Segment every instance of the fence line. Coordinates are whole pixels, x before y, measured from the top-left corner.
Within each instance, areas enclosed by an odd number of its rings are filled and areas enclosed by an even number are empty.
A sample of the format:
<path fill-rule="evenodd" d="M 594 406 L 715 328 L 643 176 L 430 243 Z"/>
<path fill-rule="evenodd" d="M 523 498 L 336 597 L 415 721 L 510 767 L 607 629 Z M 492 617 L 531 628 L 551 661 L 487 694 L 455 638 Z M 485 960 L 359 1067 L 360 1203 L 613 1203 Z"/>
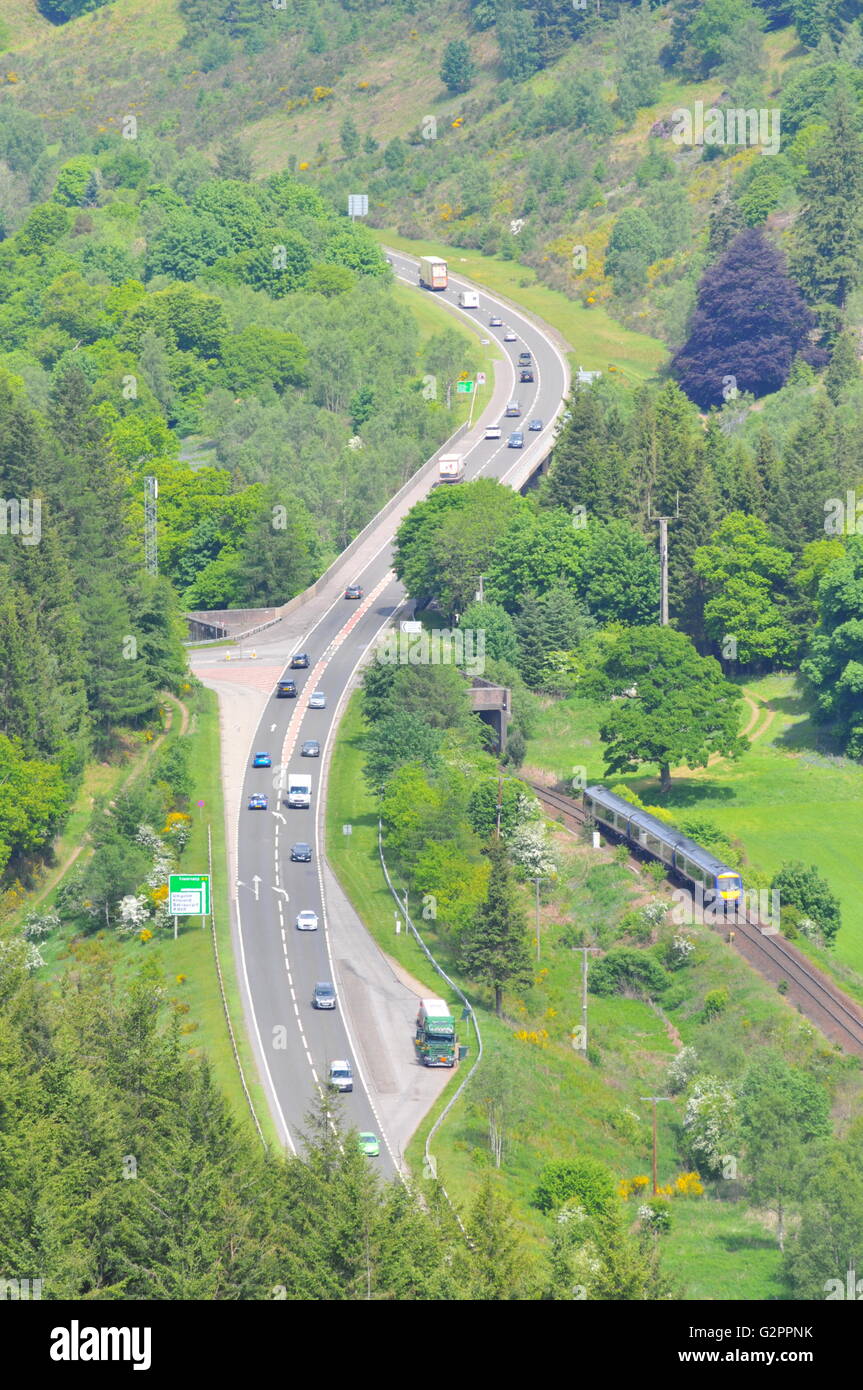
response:
<path fill-rule="evenodd" d="M 229 1035 L 243 1090 L 259 1137 L 266 1150 L 268 1146 L 262 1129 L 248 1088 L 244 1071 L 238 1050 L 227 1001 L 221 967 L 216 933 L 215 912 L 215 894 L 213 890 L 212 859 L 211 826 L 208 821 L 208 870 L 210 877 L 211 892 L 210 897 L 212 942 L 222 1002 Z"/>
<path fill-rule="evenodd" d="M 462 1233 L 467 1236 L 461 1217 L 450 1198 L 443 1182 L 437 1175 L 436 1162 L 430 1152 L 431 1139 L 470 1081 L 481 1062 L 483 1051 L 481 1034 L 473 1007 L 463 992 L 436 960 L 422 938 L 411 918 L 406 905 L 399 897 L 391 879 L 384 856 L 382 834 L 382 822 L 379 817 L 378 828 L 378 843 L 380 860 L 387 884 L 396 902 L 403 913 L 408 930 L 412 932 L 415 939 L 433 967 L 462 1001 L 475 1031 L 478 1047 L 477 1058 L 467 1075 L 458 1087 L 432 1126 L 426 1138 L 424 1153 L 426 1168 L 439 1183 L 442 1191 L 457 1220 Z"/>

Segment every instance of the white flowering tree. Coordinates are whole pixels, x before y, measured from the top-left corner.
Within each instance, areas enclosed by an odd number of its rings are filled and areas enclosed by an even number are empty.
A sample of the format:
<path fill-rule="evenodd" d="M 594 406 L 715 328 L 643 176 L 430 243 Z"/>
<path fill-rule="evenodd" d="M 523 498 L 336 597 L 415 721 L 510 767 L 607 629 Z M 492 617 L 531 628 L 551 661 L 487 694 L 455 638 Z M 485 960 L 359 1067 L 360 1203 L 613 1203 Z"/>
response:
<path fill-rule="evenodd" d="M 708 1172 L 717 1176 L 722 1173 L 723 1157 L 736 1150 L 737 1114 L 735 1100 L 732 1089 L 714 1076 L 704 1076 L 695 1081 L 686 1105 L 683 1124 L 687 1142 L 700 1172 Z"/>
<path fill-rule="evenodd" d="M 550 848 L 546 827 L 542 821 L 532 820 L 518 825 L 510 836 L 508 844 L 511 856 L 515 864 L 530 878 L 556 878 L 558 870 Z"/>
<path fill-rule="evenodd" d="M 22 930 L 24 935 L 28 940 L 37 941 L 60 927 L 60 918 L 56 913 L 50 912 L 40 913 L 32 910 L 25 919 Z"/>
<path fill-rule="evenodd" d="M 139 931 L 149 919 L 150 915 L 148 903 L 145 895 L 127 895 L 121 899 L 119 906 L 120 924 L 118 931 L 125 933 L 133 933 Z"/>
<path fill-rule="evenodd" d="M 667 1070 L 667 1084 L 673 1095 L 685 1090 L 688 1084 L 697 1073 L 700 1065 L 698 1055 L 695 1048 L 691 1046 L 684 1046 L 678 1054 L 674 1057 Z"/>

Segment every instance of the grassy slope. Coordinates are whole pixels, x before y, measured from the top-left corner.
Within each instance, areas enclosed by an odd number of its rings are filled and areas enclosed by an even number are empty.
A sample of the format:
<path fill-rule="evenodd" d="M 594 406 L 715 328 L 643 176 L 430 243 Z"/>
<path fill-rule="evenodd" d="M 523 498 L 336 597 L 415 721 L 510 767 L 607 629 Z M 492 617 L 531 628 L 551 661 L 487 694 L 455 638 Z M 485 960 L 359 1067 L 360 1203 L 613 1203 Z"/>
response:
<path fill-rule="evenodd" d="M 516 1203 L 520 1225 L 533 1249 L 547 1242 L 549 1224 L 528 1202 L 543 1163 L 578 1151 L 606 1162 L 620 1178 L 650 1172 L 649 1110 L 640 1097 L 663 1092 L 664 1070 L 679 1043 L 649 1006 L 636 1000 L 589 998 L 589 1026 L 602 1060 L 599 1067 L 588 1065 L 570 1049 L 570 1030 L 580 1018 L 580 961 L 561 940 L 566 923 L 578 919 L 585 906 L 613 921 L 635 888 L 641 902 L 652 891 L 607 860 L 596 883 L 596 857 L 558 830 L 558 850 L 566 864 L 559 893 L 543 910 L 542 958 L 533 988 L 512 1005 L 526 1033 L 545 1029 L 549 1037 L 537 1043 L 515 1037 L 517 1026 L 498 1021 L 480 999 L 477 1010 L 487 1055 L 504 1054 L 527 1100 L 528 1111 L 507 1154 L 500 1180 Z M 393 932 L 393 904 L 378 863 L 376 807 L 362 780 L 361 723 L 356 695 L 343 719 L 336 745 L 327 822 L 327 854 L 350 898 L 381 947 L 437 993 L 439 983 L 415 943 Z M 673 1199 L 673 1230 L 666 1244 L 667 1269 L 681 1282 L 685 1298 L 756 1298 L 777 1296 L 780 1255 L 767 1230 L 741 1202 L 704 1199 Z M 732 956 L 718 934 L 701 928 L 695 965 L 686 972 L 689 995 L 670 1018 L 682 1042 L 703 1046 L 702 1004 L 707 991 L 727 984 L 732 996 L 725 1035 L 742 1057 L 763 1042 L 773 1042 L 792 1058 L 814 1051 L 826 1058 L 831 1052 L 785 1002 L 737 957 Z M 466 1206 L 489 1163 L 482 1115 L 461 1099 L 432 1142 L 440 1172 L 454 1200 Z M 677 1102 L 659 1108 L 659 1181 L 670 1182 L 685 1166 L 676 1146 L 682 1106 Z M 458 1080 L 454 1081 L 420 1127 L 407 1152 L 413 1169 L 421 1172 L 424 1137 Z M 350 837 L 341 832 L 346 822 L 354 828 Z"/>
<path fill-rule="evenodd" d="M 479 370 L 486 373 L 486 385 L 474 389 L 473 418 L 478 419 L 493 393 L 495 364 L 504 362 L 502 350 L 495 340 L 489 340 L 487 347 L 481 344 L 481 329 L 460 316 L 456 317 L 440 306 L 433 296 L 421 296 L 413 288 L 396 281 L 392 293 L 397 302 L 412 313 L 419 327 L 418 374 L 422 374 L 422 359 L 424 347 L 430 338 L 446 329 L 453 329 L 463 337 Z M 460 424 L 470 416 L 471 396 L 453 392 L 452 403 L 456 424 Z"/>
<path fill-rule="evenodd" d="M 848 760 L 825 756 L 813 750 L 813 731 L 794 676 L 773 675 L 744 686 L 744 692 L 774 715 L 768 725 L 766 713 L 760 714 L 751 748 L 736 764 L 723 760 L 706 769 L 678 771 L 668 797 L 659 798 L 656 780 L 646 768 L 643 776 L 605 777 L 599 730 L 600 708 L 583 701 L 569 700 L 547 706 L 535 738 L 529 742 L 526 763 L 570 779 L 575 765 L 585 766 L 589 777 L 612 785 L 623 780 L 651 803 L 663 804 L 688 816 L 704 815 L 743 844 L 751 865 L 771 873 L 784 861 L 797 858 L 817 865 L 841 899 L 844 923 L 835 947 L 835 959 L 863 974 L 863 908 L 859 895 L 859 867 L 863 853 L 863 772 Z"/>
<path fill-rule="evenodd" d="M 202 930 L 199 918 L 182 919 L 177 942 L 169 936 L 142 944 L 137 937 L 127 940 L 107 931 L 76 940 L 67 929 L 41 946 L 48 978 L 58 978 L 77 960 L 85 960 L 93 954 L 95 943 L 108 952 L 120 985 L 133 978 L 145 961 L 156 968 L 164 984 L 168 1003 L 184 1015 L 182 1030 L 188 1039 L 190 1055 L 205 1051 L 215 1070 L 219 1084 L 240 1124 L 252 1125 L 230 1042 L 218 986 L 210 927 Z M 243 1065 L 256 1110 L 268 1141 L 277 1142 L 250 1050 L 242 1028 L 242 1009 L 234 970 L 230 934 L 223 806 L 220 772 L 218 707 L 214 693 L 201 689 L 185 698 L 192 720 L 187 736 L 193 745 L 190 763 L 195 785 L 190 802 L 193 818 L 193 832 L 179 868 L 186 872 L 207 872 L 207 826 L 211 828 L 213 856 L 213 899 L 221 964 L 229 1007 Z M 91 790 L 113 790 L 129 773 L 128 767 L 106 770 L 100 765 L 87 775 Z M 63 841 L 80 840 L 89 819 L 89 806 L 81 805 L 74 812 Z M 56 882 L 39 905 L 44 908 L 51 906 L 56 893 Z M 176 716 L 167 741 L 179 737 L 180 721 Z"/>
<path fill-rule="evenodd" d="M 572 346 L 570 357 L 573 367 L 607 370 L 612 365 L 629 384 L 638 384 L 655 376 L 667 356 L 665 346 L 656 339 L 629 331 L 616 323 L 601 305 L 588 309 L 538 281 L 532 269 L 498 257 L 489 257 L 476 250 L 448 246 L 442 241 L 414 241 L 400 236 L 392 229 L 372 230 L 383 243 L 413 255 L 440 254 L 449 257 L 452 267 L 492 291 L 510 298 L 526 310 L 539 316 L 564 336 Z"/>

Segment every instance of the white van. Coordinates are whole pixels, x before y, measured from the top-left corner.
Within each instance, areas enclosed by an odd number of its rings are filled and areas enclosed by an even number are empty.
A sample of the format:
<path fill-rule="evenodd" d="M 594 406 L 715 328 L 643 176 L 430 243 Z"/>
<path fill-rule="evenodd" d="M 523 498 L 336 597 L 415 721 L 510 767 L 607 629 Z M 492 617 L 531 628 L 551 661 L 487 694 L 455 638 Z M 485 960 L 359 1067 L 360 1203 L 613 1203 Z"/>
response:
<path fill-rule="evenodd" d="M 478 292 L 471 290 L 463 290 L 459 292 L 458 301 L 459 305 L 464 308 L 473 309 L 479 308 L 479 297 Z"/>
<path fill-rule="evenodd" d="M 312 780 L 311 775 L 288 772 L 287 804 L 289 808 L 310 809 Z"/>

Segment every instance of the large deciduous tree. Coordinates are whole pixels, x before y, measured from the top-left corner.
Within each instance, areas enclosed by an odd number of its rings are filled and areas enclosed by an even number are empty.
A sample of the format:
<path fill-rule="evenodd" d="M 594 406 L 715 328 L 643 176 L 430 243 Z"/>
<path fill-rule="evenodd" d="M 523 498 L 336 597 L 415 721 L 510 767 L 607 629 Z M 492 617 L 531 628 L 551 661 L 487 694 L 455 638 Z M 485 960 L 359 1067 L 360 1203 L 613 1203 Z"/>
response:
<path fill-rule="evenodd" d="M 615 698 L 599 732 L 605 744 L 607 772 L 633 772 L 644 763 L 658 766 L 663 791 L 670 789 L 672 765 L 706 766 L 711 752 L 734 758 L 746 746 L 739 734 L 742 694 L 724 678 L 720 666 L 712 657 L 700 657 L 687 636 L 668 627 L 651 626 L 626 630 L 618 635 L 608 649 L 595 682 L 596 690 Z"/>
<path fill-rule="evenodd" d="M 699 284 L 697 302 L 687 340 L 672 360 L 672 372 L 688 395 L 703 408 L 720 404 L 735 391 L 760 396 L 779 389 L 787 379 L 795 354 L 805 349 L 815 321 L 797 286 L 786 272 L 784 257 L 753 227 L 738 235 L 713 267 L 707 270 Z"/>
<path fill-rule="evenodd" d="M 694 568 L 704 581 L 706 601 L 704 613 L 706 632 L 727 659 L 733 659 L 745 665 L 758 662 L 772 664 L 791 660 L 796 646 L 796 637 L 787 620 L 787 601 L 784 610 L 780 599 L 792 562 L 791 554 L 772 545 L 768 525 L 755 517 L 733 512 L 724 518 L 707 545 L 697 549 L 694 558 Z M 726 642 L 729 637 L 735 639 L 732 647 Z"/>

